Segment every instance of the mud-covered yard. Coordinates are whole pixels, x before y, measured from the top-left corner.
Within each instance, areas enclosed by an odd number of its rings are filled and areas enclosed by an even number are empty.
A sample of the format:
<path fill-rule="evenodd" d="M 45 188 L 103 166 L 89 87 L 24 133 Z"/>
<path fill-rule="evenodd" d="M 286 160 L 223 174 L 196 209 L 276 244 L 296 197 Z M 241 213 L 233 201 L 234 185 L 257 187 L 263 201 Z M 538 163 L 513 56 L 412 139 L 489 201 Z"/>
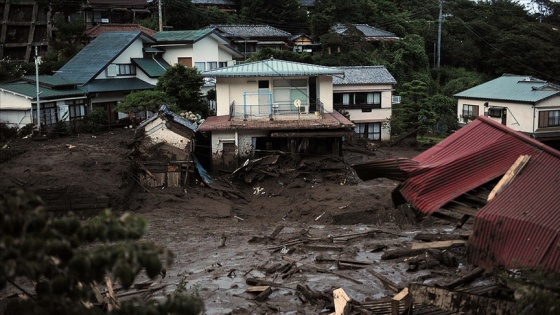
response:
<path fill-rule="evenodd" d="M 0 144 L 0 186 L 3 194 L 20 188 L 43 195 L 51 211 L 66 211 L 70 209 L 84 217 L 96 209 L 110 207 L 117 211 L 129 211 L 145 217 L 150 224 L 146 239 L 165 246 L 175 253 L 175 263 L 167 270 L 165 278 L 155 280 L 152 297 L 160 298 L 175 291 L 180 284 L 200 295 L 206 305 L 206 314 L 328 314 L 332 313 L 332 290 L 341 288 L 364 309 L 390 310 L 386 301 L 411 282 L 429 284 L 449 282 L 468 270 L 464 247 L 455 247 L 433 253 L 390 259 L 381 259 L 389 251 L 408 247 L 417 233 L 467 234 L 470 222 L 458 231 L 450 222 L 428 219 L 418 222 L 410 210 L 393 208 L 390 194 L 398 182 L 384 179 L 363 182 L 353 174 L 349 164 L 392 157 L 413 157 L 421 151 L 414 147 L 355 147 L 345 151 L 344 160 L 316 157 L 302 160 L 308 165 L 297 164 L 250 183 L 221 174 L 221 178 L 240 193 L 233 194 L 199 185 L 185 188 L 147 188 L 140 186 L 132 168 L 131 144 L 134 137 L 133 129 L 116 129 L 108 132 L 49 139 L 21 138 Z M 256 285 L 271 287 L 270 295 L 255 299 L 258 293 L 247 293 L 248 288 Z M 453 259 L 448 265 L 434 258 L 442 253 Z M 327 170 L 321 166 L 329 163 L 337 166 Z"/>

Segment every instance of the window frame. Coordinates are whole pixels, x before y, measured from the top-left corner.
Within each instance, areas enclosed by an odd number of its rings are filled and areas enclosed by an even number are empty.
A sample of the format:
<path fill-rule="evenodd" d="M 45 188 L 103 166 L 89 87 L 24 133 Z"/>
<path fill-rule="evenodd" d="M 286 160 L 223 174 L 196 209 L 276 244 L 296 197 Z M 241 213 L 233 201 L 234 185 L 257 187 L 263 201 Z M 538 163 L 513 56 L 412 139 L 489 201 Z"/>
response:
<path fill-rule="evenodd" d="M 136 67 L 132 64 L 116 64 L 117 66 L 117 76 L 135 76 L 136 74 Z"/>
<path fill-rule="evenodd" d="M 381 141 L 382 126 L 382 122 L 372 122 L 368 123 L 356 123 L 355 129 L 354 130 L 356 134 L 357 134 L 359 138 L 364 138 L 373 141 Z"/>
<path fill-rule="evenodd" d="M 348 109 L 361 109 L 367 111 L 371 111 L 371 109 L 382 109 L 382 92 L 378 91 L 368 91 L 366 92 L 350 92 L 334 93 L 333 98 L 333 105 L 336 110 L 341 108 Z"/>
<path fill-rule="evenodd" d="M 560 125 L 560 110 L 548 110 L 544 111 L 539 111 L 539 115 L 538 126 L 540 128 L 559 127 Z"/>

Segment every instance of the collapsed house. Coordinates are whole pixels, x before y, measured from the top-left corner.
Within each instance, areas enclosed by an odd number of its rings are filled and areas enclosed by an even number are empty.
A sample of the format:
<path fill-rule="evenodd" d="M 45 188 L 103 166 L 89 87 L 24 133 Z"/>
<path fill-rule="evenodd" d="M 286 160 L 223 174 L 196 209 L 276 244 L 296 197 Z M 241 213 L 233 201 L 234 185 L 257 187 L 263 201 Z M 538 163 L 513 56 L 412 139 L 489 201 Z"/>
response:
<path fill-rule="evenodd" d="M 411 159 L 398 158 L 370 162 L 353 166 L 362 180 L 384 177 L 402 181 L 393 192 L 394 205 L 408 204 L 420 215 L 429 215 L 460 221 L 459 226 L 470 217 L 474 217 L 473 230 L 468 242 L 469 261 L 473 264 L 489 269 L 502 266 L 506 268 L 522 268 L 537 267 L 545 271 L 560 272 L 560 152 L 488 118 L 480 116 L 475 120 L 426 151 Z"/>
<path fill-rule="evenodd" d="M 140 155 L 140 161 L 137 162 L 137 166 L 141 169 L 140 176 L 140 182 L 143 186 L 150 187 L 178 187 L 183 186 L 194 179 L 194 162 L 192 158 L 192 154 L 194 146 L 194 139 L 197 128 L 196 124 L 169 110 L 166 105 L 162 105 L 158 113 L 145 120 L 137 127 L 136 134 L 138 144 L 137 149 Z"/>

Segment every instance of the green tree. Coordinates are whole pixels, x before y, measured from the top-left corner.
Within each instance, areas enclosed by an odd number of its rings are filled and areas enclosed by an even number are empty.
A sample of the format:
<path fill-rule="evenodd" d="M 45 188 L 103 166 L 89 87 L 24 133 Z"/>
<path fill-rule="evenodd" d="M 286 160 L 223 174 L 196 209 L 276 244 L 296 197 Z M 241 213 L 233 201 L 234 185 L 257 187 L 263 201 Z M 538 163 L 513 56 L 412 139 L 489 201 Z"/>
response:
<path fill-rule="evenodd" d="M 159 78 L 156 89 L 162 91 L 175 100 L 173 103 L 175 103 L 179 109 L 189 111 L 200 114 L 203 118 L 208 116 L 208 104 L 202 100 L 200 91 L 205 82 L 198 69 L 191 67 L 187 67 L 178 63 L 168 69 L 163 76 Z"/>
<path fill-rule="evenodd" d="M 428 87 L 425 82 L 418 80 L 414 80 L 403 84 L 400 92 L 401 98 L 401 103 L 395 106 L 392 111 L 391 124 L 391 132 L 396 135 L 406 131 L 419 130 L 420 133 L 425 133 L 434 122 L 436 114 L 429 102 Z"/>
<path fill-rule="evenodd" d="M 286 0 L 280 1 L 258 0 L 241 0 L 241 5 L 242 7 L 240 15 L 243 22 L 250 24 L 267 24 L 278 28 L 293 34 L 306 33 L 309 31 L 308 18 L 306 12 L 301 8 L 299 0 Z"/>
<path fill-rule="evenodd" d="M 174 106 L 174 99 L 168 95 L 164 92 L 159 90 L 147 90 L 143 91 L 139 91 L 131 93 L 127 95 L 115 106 L 114 110 L 118 112 L 127 113 L 137 113 L 145 111 L 157 112 L 159 108 L 162 104 L 166 104 L 170 106 Z"/>
<path fill-rule="evenodd" d="M 10 284 L 28 296 L 28 299 L 19 299 L 7 305 L 5 314 L 199 314 L 203 308 L 202 302 L 196 297 L 189 295 L 177 295 L 160 302 L 150 302 L 135 300 L 122 302 L 119 310 L 107 311 L 86 302 L 97 303 L 95 291 L 96 283 L 102 283 L 109 274 L 125 288 L 129 288 L 133 283 L 136 276 L 144 271 L 151 280 L 163 271 L 163 258 L 169 265 L 172 261 L 172 254 L 164 248 L 151 243 L 140 241 L 147 228 L 146 221 L 137 216 L 125 214 L 119 217 L 107 210 L 100 215 L 84 221 L 73 217 L 54 217 L 44 211 L 44 205 L 38 197 L 20 192 L 14 196 L 8 196 L 0 202 L 0 291 Z M 22 278 L 33 284 L 31 289 L 28 285 L 20 285 Z"/>

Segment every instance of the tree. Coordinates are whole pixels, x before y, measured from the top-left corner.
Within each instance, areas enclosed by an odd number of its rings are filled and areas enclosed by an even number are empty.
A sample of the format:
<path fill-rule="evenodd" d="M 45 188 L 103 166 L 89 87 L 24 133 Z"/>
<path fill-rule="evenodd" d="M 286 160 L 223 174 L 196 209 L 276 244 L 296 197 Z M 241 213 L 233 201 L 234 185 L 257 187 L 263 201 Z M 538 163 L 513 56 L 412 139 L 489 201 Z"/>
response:
<path fill-rule="evenodd" d="M 156 89 L 164 92 L 175 100 L 173 103 L 175 103 L 179 109 L 190 111 L 197 113 L 204 117 L 208 116 L 208 104 L 202 100 L 200 90 L 204 84 L 203 78 L 198 70 L 193 67 L 187 67 L 178 63 L 168 69 L 163 76 L 159 78 Z"/>
<path fill-rule="evenodd" d="M 137 216 L 125 214 L 119 217 L 108 210 L 96 217 L 83 221 L 73 217 L 54 217 L 45 212 L 41 199 L 33 195 L 20 192 L 13 196 L 9 196 L 0 203 L 0 291 L 10 284 L 26 295 L 28 299 L 19 299 L 8 304 L 5 314 L 195 314 L 199 314 L 203 308 L 202 302 L 194 296 L 178 294 L 162 302 L 148 302 L 136 300 L 122 302 L 119 309 L 107 312 L 89 303 L 97 303 L 95 289 L 110 274 L 125 288 L 129 288 L 138 274 L 144 271 L 152 280 L 163 271 L 162 258 L 165 257 L 168 264 L 172 262 L 172 254 L 164 248 L 150 243 L 140 241 L 147 228 L 146 221 Z M 21 279 L 26 279 L 33 284 L 31 289 L 19 284 Z"/>
<path fill-rule="evenodd" d="M 139 91 L 131 93 L 127 95 L 115 106 L 114 110 L 118 112 L 127 113 L 138 113 L 143 111 L 147 111 L 156 112 L 162 104 L 173 105 L 174 99 L 162 91 L 157 90 L 146 90 L 144 91 Z"/>
<path fill-rule="evenodd" d="M 307 33 L 309 29 L 307 13 L 301 8 L 299 0 L 286 0 L 280 1 L 258 0 L 241 0 L 242 7 L 240 16 L 243 21 L 250 24 L 267 24 L 278 28 L 293 34 Z"/>
<path fill-rule="evenodd" d="M 391 133 L 396 134 L 407 131 L 418 130 L 421 132 L 426 132 L 431 125 L 435 122 L 435 113 L 430 105 L 428 101 L 429 99 L 427 84 L 419 80 L 414 80 L 403 84 L 400 93 L 401 97 L 401 103 L 393 108 L 391 120 Z"/>

